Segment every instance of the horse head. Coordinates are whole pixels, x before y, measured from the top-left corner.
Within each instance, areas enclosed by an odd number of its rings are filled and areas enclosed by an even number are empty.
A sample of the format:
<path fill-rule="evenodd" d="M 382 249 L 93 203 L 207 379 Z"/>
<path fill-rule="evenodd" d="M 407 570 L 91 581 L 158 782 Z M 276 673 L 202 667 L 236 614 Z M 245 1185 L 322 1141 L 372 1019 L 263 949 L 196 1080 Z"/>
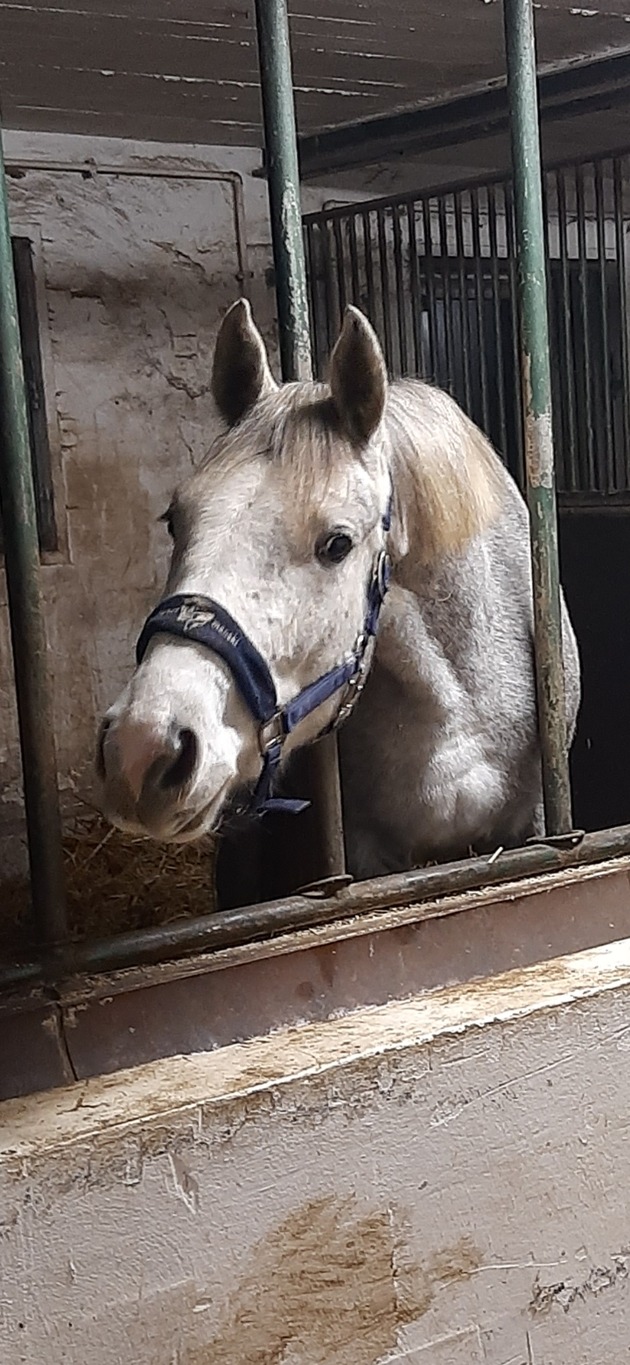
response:
<path fill-rule="evenodd" d="M 105 813 L 118 828 L 184 843 L 216 828 L 240 791 L 256 792 L 258 808 L 268 803 L 277 767 L 294 749 L 315 739 L 348 708 L 348 692 L 366 673 L 369 643 L 386 585 L 385 545 L 391 489 L 383 416 L 387 393 L 386 369 L 377 337 L 360 311 L 348 309 L 331 359 L 329 384 L 274 383 L 263 341 L 245 301 L 237 302 L 224 317 L 215 347 L 211 388 L 223 425 L 202 464 L 175 494 L 164 519 L 174 544 L 164 598 L 147 622 L 139 643 L 137 671 L 101 723 L 97 757 Z"/>

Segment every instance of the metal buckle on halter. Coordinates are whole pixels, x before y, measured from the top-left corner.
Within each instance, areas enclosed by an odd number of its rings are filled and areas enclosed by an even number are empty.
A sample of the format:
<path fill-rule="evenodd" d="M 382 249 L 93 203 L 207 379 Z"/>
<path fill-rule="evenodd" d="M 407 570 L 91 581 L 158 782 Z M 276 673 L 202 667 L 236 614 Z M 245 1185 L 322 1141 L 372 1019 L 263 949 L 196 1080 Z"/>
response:
<path fill-rule="evenodd" d="M 264 759 L 274 747 L 279 746 L 281 747 L 286 737 L 285 733 L 282 713 L 279 711 L 267 721 L 260 726 L 258 733 L 258 740 L 260 752 Z"/>
<path fill-rule="evenodd" d="M 375 636 L 363 634 L 358 637 L 355 648 L 355 653 L 358 662 L 355 672 L 347 682 L 343 699 L 336 716 L 333 725 L 335 729 L 345 721 L 353 710 L 366 683 L 376 643 Z"/>
<path fill-rule="evenodd" d="M 362 651 L 357 670 L 352 681 L 355 689 L 362 690 L 367 680 L 367 675 L 371 666 L 373 656 L 376 646 L 376 635 L 362 636 Z"/>
<path fill-rule="evenodd" d="M 382 602 L 384 600 L 388 590 L 391 569 L 391 562 L 390 555 L 384 547 L 379 553 L 375 564 L 373 580 L 378 590 Z"/>

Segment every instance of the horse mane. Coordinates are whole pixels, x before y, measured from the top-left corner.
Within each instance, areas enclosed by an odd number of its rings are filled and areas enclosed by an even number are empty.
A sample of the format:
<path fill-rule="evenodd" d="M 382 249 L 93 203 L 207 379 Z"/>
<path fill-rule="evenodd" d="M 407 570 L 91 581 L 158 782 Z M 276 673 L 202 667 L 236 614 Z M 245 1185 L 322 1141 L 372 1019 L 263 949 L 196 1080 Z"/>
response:
<path fill-rule="evenodd" d="M 399 380 L 390 385 L 385 416 L 385 428 L 390 448 L 390 463 L 400 514 L 420 531 L 413 549 L 425 563 L 433 563 L 450 553 L 456 552 L 495 521 L 501 505 L 503 467 L 487 439 L 447 393 L 418 380 Z"/>
<path fill-rule="evenodd" d="M 417 379 L 395 381 L 389 386 L 382 430 L 399 512 L 406 523 L 414 525 L 414 553 L 430 564 L 464 546 L 494 520 L 500 507 L 502 466 L 486 438 L 448 394 Z M 282 384 L 278 390 L 261 399 L 241 424 L 220 433 L 196 474 L 198 478 L 215 459 L 224 468 L 230 468 L 257 453 L 290 469 L 297 498 L 321 496 L 322 479 L 327 479 L 340 461 L 356 458 L 357 451 L 342 427 L 327 385 L 308 382 Z M 364 458 L 369 460 L 369 445 Z"/>

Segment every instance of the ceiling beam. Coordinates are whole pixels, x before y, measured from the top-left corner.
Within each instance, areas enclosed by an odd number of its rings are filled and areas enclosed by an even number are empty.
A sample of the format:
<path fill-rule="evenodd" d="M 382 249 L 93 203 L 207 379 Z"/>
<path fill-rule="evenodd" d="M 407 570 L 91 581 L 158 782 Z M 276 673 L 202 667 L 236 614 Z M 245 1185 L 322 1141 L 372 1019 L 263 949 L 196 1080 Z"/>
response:
<path fill-rule="evenodd" d="M 508 131 L 507 88 L 504 84 L 413 110 L 349 124 L 299 138 L 301 180 L 319 178 L 327 174 L 392 161 L 404 156 L 466 144 Z M 544 73 L 539 76 L 539 92 L 542 117 L 545 124 L 589 111 L 600 112 L 630 103 L 630 51 L 626 50 L 608 57 Z"/>

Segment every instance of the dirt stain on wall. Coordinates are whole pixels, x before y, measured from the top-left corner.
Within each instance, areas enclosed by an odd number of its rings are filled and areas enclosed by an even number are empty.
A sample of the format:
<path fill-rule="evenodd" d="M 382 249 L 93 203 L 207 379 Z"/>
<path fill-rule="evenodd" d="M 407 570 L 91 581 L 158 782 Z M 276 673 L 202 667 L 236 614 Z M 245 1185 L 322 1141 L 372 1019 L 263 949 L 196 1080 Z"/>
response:
<path fill-rule="evenodd" d="M 330 1197 L 308 1203 L 289 1216 L 254 1251 L 251 1268 L 236 1288 L 210 1341 L 183 1348 L 180 1365 L 277 1365 L 306 1362 L 310 1365 L 373 1365 L 398 1346 L 400 1329 L 426 1313 L 439 1289 L 469 1276 L 480 1263 L 480 1252 L 466 1239 L 417 1265 L 406 1263 L 404 1239 L 391 1210 L 367 1210 L 353 1198 Z"/>

